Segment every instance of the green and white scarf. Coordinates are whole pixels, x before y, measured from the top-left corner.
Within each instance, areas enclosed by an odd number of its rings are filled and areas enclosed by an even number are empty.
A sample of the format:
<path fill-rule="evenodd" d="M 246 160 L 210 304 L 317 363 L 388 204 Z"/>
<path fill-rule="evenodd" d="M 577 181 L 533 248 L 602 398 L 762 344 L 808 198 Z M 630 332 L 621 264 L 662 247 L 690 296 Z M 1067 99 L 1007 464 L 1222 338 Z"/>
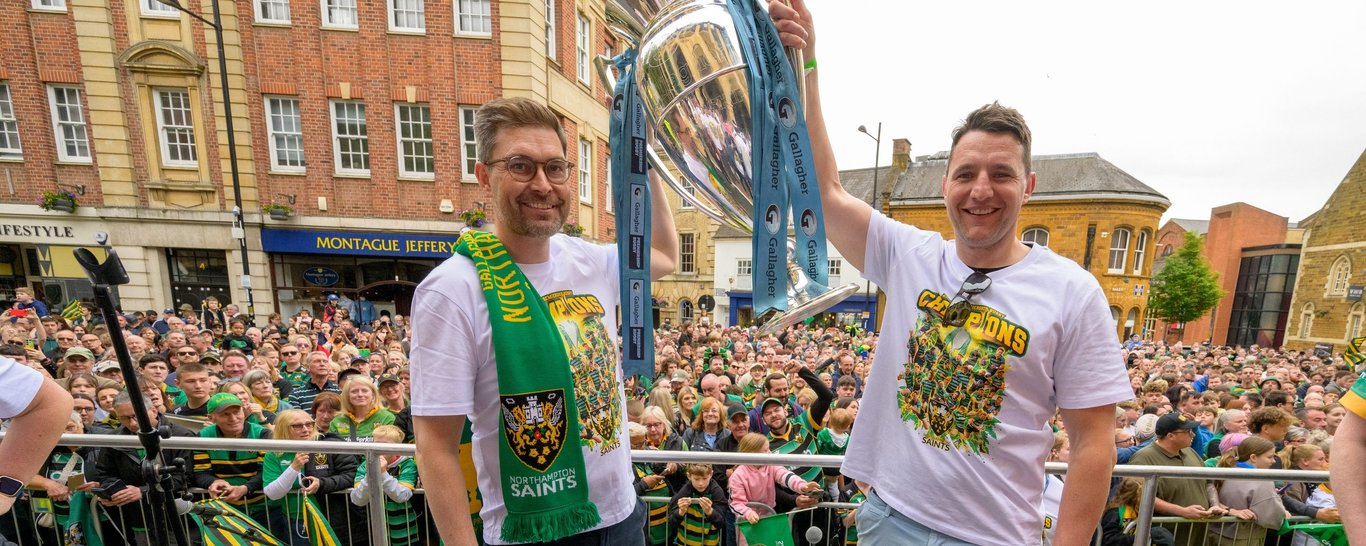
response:
<path fill-rule="evenodd" d="M 594 528 L 601 520 L 595 505 L 589 501 L 589 486 L 581 444 L 572 373 L 562 338 L 545 303 L 495 235 L 486 232 L 466 231 L 457 242 L 455 252 L 473 261 L 488 305 L 497 370 L 502 433 L 499 443 L 502 491 L 507 512 L 501 531 L 502 539 L 511 542 L 548 542 Z"/>

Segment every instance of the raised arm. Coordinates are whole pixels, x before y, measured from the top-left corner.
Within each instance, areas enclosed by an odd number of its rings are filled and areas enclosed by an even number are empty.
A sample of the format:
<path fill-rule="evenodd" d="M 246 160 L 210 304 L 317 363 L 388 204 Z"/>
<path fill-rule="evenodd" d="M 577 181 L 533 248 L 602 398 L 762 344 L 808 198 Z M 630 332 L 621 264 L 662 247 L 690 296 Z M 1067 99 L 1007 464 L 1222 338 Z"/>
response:
<path fill-rule="evenodd" d="M 651 280 L 657 280 L 674 272 L 678 259 L 678 236 L 671 210 L 666 195 L 666 190 L 656 175 L 650 178 L 652 228 L 651 233 Z M 618 214 L 627 214 L 628 211 L 618 211 Z"/>
<path fill-rule="evenodd" d="M 827 237 L 845 259 L 857 269 L 863 270 L 869 224 L 873 210 L 870 205 L 845 191 L 839 179 L 839 172 L 824 120 L 819 89 L 819 69 L 812 69 L 805 75 L 806 93 L 805 111 L 813 158 L 816 165 Z M 815 59 L 815 32 L 812 17 L 803 0 L 793 0 L 790 7 L 781 0 L 770 0 L 769 9 L 785 46 L 802 49 L 807 60 Z"/>

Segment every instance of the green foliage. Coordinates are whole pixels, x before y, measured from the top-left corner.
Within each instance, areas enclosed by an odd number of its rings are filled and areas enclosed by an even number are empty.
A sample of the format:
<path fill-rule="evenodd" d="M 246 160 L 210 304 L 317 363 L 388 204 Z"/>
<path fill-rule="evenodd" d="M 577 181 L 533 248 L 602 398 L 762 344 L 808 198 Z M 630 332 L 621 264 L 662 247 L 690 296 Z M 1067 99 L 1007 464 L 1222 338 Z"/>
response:
<path fill-rule="evenodd" d="M 1218 284 L 1218 275 L 1214 272 L 1201 254 L 1203 243 L 1199 235 L 1186 231 L 1184 245 L 1167 259 L 1161 271 L 1152 278 L 1149 302 L 1149 315 L 1168 322 L 1189 322 L 1202 316 L 1219 303 L 1224 294 Z"/>

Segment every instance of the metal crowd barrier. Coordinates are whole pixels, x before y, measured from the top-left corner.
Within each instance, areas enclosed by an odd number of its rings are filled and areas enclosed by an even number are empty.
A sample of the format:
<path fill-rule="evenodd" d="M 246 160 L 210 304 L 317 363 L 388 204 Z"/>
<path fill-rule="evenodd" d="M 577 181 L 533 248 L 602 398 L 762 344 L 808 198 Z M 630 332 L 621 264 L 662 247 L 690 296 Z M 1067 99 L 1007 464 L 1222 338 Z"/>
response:
<path fill-rule="evenodd" d="M 364 544 L 389 545 L 384 496 L 381 484 L 383 472 L 375 455 L 415 455 L 415 445 L 399 444 L 174 437 L 162 440 L 162 448 L 201 451 L 210 449 L 279 452 L 298 452 L 361 455 L 365 457 L 368 501 L 361 521 L 350 520 L 355 510 L 345 492 L 316 496 L 325 512 L 333 502 L 341 502 L 348 506 L 346 527 L 351 535 L 357 526 L 364 528 Z M 1190 545 L 1206 543 L 1205 529 L 1212 524 L 1237 524 L 1238 519 L 1194 520 L 1154 516 L 1157 479 L 1162 478 L 1223 480 L 1234 479 L 1297 482 L 1328 482 L 1328 472 L 1322 471 L 1273 470 L 1116 465 L 1113 476 L 1138 478 L 1144 481 L 1144 494 L 1133 529 L 1134 545 L 1149 545 L 1151 525 L 1158 524 L 1178 532 L 1186 525 L 1186 533 L 1200 533 Z M 842 462 L 842 456 L 632 450 L 632 461 L 639 463 L 696 463 L 729 465 L 756 464 L 837 468 Z M 0 519 L 0 535 L 10 540 L 21 539 L 19 546 L 33 546 L 22 540 L 43 536 L 57 538 L 36 525 L 37 514 L 20 514 L 20 504 Z M 63 435 L 58 445 L 76 447 L 141 448 L 136 436 Z M 419 489 L 409 503 L 419 506 L 418 536 L 435 544 L 437 535 L 425 505 L 425 492 Z M 824 508 L 827 519 L 837 517 L 858 506 L 850 503 L 822 502 L 814 508 Z M 1065 476 L 1068 466 L 1061 463 L 1046 463 L 1045 472 Z M 1250 532 L 1264 534 L 1266 529 L 1234 526 L 1236 533 Z M 661 497 L 644 497 L 647 506 L 669 501 Z M 831 520 L 826 519 L 825 529 L 838 529 Z M 1295 517 L 1292 522 L 1307 521 L 1309 518 Z M 188 520 L 182 517 L 179 524 L 189 526 Z M 345 546 L 349 538 L 338 537 Z M 132 529 L 113 523 L 127 532 Z M 0 442 L 6 435 L 0 432 Z"/>

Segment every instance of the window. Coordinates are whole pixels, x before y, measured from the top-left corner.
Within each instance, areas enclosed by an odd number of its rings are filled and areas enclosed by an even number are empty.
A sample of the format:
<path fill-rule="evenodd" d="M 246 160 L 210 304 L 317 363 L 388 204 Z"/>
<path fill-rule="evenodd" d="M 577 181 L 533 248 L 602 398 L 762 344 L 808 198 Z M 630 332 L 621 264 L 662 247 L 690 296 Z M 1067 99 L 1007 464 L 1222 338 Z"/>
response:
<path fill-rule="evenodd" d="M 691 233 L 679 233 L 679 251 L 680 259 L 679 272 L 686 274 L 696 274 L 695 234 Z"/>
<path fill-rule="evenodd" d="M 286 24 L 290 23 L 289 0 L 258 0 L 255 2 L 256 10 L 256 18 L 258 22 L 269 23 L 282 23 Z"/>
<path fill-rule="evenodd" d="M 492 32 L 491 17 L 491 0 L 454 0 L 453 4 L 456 11 L 456 34 L 491 36 Z"/>
<path fill-rule="evenodd" d="M 576 54 L 576 58 L 577 76 L 580 82 L 591 86 L 590 73 L 590 59 L 589 54 L 590 50 L 591 30 L 591 26 L 589 20 L 582 14 L 578 14 L 577 19 Z"/>
<path fill-rule="evenodd" d="M 546 20 L 545 24 L 546 42 L 546 56 L 551 58 L 552 60 L 556 59 L 556 27 L 555 29 L 556 17 L 555 0 L 546 0 L 545 7 Z"/>
<path fill-rule="evenodd" d="M 475 180 L 475 166 L 479 158 L 474 128 L 476 107 L 460 107 L 462 166 L 462 177 L 467 180 Z"/>
<path fill-rule="evenodd" d="M 82 108 L 79 89 L 75 87 L 61 86 L 48 86 L 58 157 L 59 161 L 90 162 L 91 155 L 87 137 L 87 129 Z"/>
<path fill-rule="evenodd" d="M 300 111 L 298 99 L 285 97 L 266 97 L 267 129 L 272 172 L 304 172 L 306 164 L 304 158 Z"/>
<path fill-rule="evenodd" d="M 389 0 L 389 27 L 391 31 L 406 32 L 423 32 L 425 28 L 425 22 L 424 18 L 425 10 L 424 0 Z"/>
<path fill-rule="evenodd" d="M 197 167 L 197 159 L 193 121 L 189 93 L 185 90 L 158 90 L 154 92 L 157 127 L 163 165 L 178 167 Z"/>
<path fill-rule="evenodd" d="M 737 270 L 737 276 L 752 276 L 752 258 L 742 258 L 737 260 L 736 268 Z"/>
<path fill-rule="evenodd" d="M 429 105 L 399 104 L 396 108 L 396 116 L 400 162 L 400 174 L 407 177 L 434 178 L 434 158 L 430 109 Z"/>
<path fill-rule="evenodd" d="M 0 82 L 0 159 L 17 159 L 22 158 L 22 149 L 19 137 L 17 121 L 14 110 L 8 82 Z"/>
<path fill-rule="evenodd" d="M 1141 230 L 1136 243 L 1134 253 L 1134 262 L 1133 275 L 1142 275 L 1145 255 L 1149 237 L 1149 232 L 1146 230 Z"/>
<path fill-rule="evenodd" d="M 65 0 L 32 0 L 31 7 L 36 10 L 66 11 Z"/>
<path fill-rule="evenodd" d="M 1111 235 L 1111 240 L 1112 244 L 1110 248 L 1108 270 L 1111 273 L 1123 273 L 1125 269 L 1125 265 L 1129 248 L 1131 233 L 1129 229 L 1125 228 L 1117 228 Z"/>
<path fill-rule="evenodd" d="M 1302 308 L 1300 329 L 1298 338 L 1309 338 L 1312 331 L 1312 324 L 1314 317 L 1314 307 L 1312 303 L 1306 303 Z"/>
<path fill-rule="evenodd" d="M 697 194 L 697 190 L 694 184 L 684 176 L 680 181 L 687 194 L 680 196 L 680 210 L 685 209 L 695 209 L 695 207 L 688 198 L 688 196 L 694 196 Z"/>
<path fill-rule="evenodd" d="M 611 154 L 607 154 L 605 163 L 602 170 L 605 174 L 606 185 L 605 210 L 610 213 L 614 212 L 614 203 L 615 199 L 614 190 L 614 183 L 612 175 Z"/>
<path fill-rule="evenodd" d="M 1347 256 L 1343 255 L 1336 259 L 1330 269 L 1328 277 L 1328 296 L 1345 296 L 1350 278 L 1350 270 L 1351 266 L 1350 261 Z"/>
<path fill-rule="evenodd" d="M 1050 232 L 1046 228 L 1038 227 L 1034 227 L 1025 230 L 1021 236 L 1021 240 L 1026 243 L 1032 243 L 1041 246 L 1048 246 Z"/>
<path fill-rule="evenodd" d="M 693 306 L 692 302 L 686 299 L 682 299 L 679 303 L 679 318 L 681 323 L 690 322 L 694 317 Z"/>
<path fill-rule="evenodd" d="M 842 260 L 838 259 L 828 259 L 828 275 L 833 278 L 841 275 L 842 265 Z"/>
<path fill-rule="evenodd" d="M 356 0 L 322 0 L 323 27 L 354 29 L 358 28 Z"/>
<path fill-rule="evenodd" d="M 592 145 L 586 140 L 579 140 L 579 160 L 578 164 L 579 174 L 579 195 L 580 201 L 586 204 L 591 204 L 593 192 L 592 173 L 591 169 L 592 155 Z"/>
<path fill-rule="evenodd" d="M 369 164 L 368 141 L 365 106 L 362 102 L 332 101 L 332 119 L 335 170 L 337 174 L 369 176 Z"/>
<path fill-rule="evenodd" d="M 1366 321 L 1366 303 L 1358 302 L 1354 304 L 1349 312 L 1349 316 L 1347 324 L 1346 337 L 1349 340 L 1362 335 L 1363 322 Z"/>
<path fill-rule="evenodd" d="M 175 6 L 156 0 L 140 0 L 142 15 L 149 16 L 179 18 L 180 12 Z"/>

